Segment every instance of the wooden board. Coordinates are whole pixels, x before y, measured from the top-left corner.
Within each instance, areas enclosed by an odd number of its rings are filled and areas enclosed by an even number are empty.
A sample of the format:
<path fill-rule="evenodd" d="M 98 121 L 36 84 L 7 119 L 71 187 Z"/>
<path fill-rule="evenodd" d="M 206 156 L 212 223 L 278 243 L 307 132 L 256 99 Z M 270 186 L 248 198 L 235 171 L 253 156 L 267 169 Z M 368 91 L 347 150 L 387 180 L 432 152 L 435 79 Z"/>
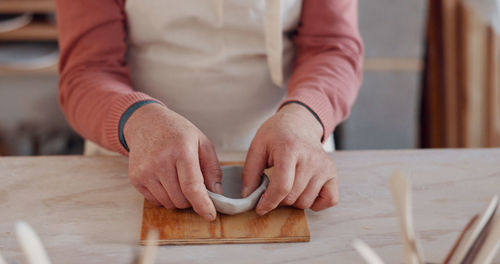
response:
<path fill-rule="evenodd" d="M 253 211 L 248 212 L 232 216 L 219 214 L 214 222 L 208 222 L 198 215 L 192 209 L 176 210 L 168 210 L 145 201 L 143 212 L 143 218 L 141 234 L 141 245 L 145 242 L 149 229 L 153 228 L 159 230 L 159 236 L 158 245 L 212 244 L 258 243 L 293 242 L 307 242 L 311 239 L 304 210 L 301 210 L 289 207 L 280 207 L 263 216 L 259 216 Z"/>
<path fill-rule="evenodd" d="M 258 216 L 254 210 L 244 213 L 231 216 L 218 213 L 216 220 L 212 222 L 208 222 L 198 215 L 192 209 L 176 210 L 170 210 L 155 205 L 145 200 L 143 210 L 143 215 L 141 233 L 141 244 L 145 244 L 148 233 L 151 228 L 157 229 L 159 233 L 158 245 L 214 244 L 259 243 L 294 242 L 307 242 L 311 239 L 304 210 L 300 210 L 292 207 L 280 207 L 263 216 Z M 222 165 L 228 165 L 241 164 L 241 162 L 222 163 Z"/>

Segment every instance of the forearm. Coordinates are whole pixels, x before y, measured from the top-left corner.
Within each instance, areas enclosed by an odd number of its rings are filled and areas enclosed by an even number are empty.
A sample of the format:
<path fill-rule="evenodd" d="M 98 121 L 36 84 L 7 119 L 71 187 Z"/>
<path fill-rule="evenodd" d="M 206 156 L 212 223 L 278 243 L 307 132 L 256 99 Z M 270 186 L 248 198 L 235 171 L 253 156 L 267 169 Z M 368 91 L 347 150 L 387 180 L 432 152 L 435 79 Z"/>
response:
<path fill-rule="evenodd" d="M 82 136 L 93 141 L 106 148 L 126 155 L 127 153 L 119 140 L 119 122 L 123 114 L 130 106 L 139 101 L 153 99 L 146 95 L 141 93 L 135 92 L 127 81 L 122 79 L 115 73 L 108 73 L 101 69 L 91 70 L 82 71 L 77 71 L 71 75 L 67 75 L 61 78 L 59 98 L 60 105 L 70 125 Z"/>
<path fill-rule="evenodd" d="M 339 0 L 337 1 L 311 1 L 305 2 L 301 19 L 302 22 L 297 35 L 294 40 L 297 54 L 293 72 L 287 88 L 287 96 L 284 103 L 291 101 L 298 101 L 309 107 L 319 118 L 323 126 L 325 140 L 335 127 L 347 117 L 357 95 L 361 81 L 363 49 L 362 42 L 357 26 L 357 0 Z"/>
<path fill-rule="evenodd" d="M 132 88 L 129 70 L 125 60 L 125 56 L 127 48 L 126 37 L 126 26 L 123 0 L 102 1 L 98 0 L 55 0 L 56 5 L 59 35 L 59 45 L 61 52 L 59 64 L 60 81 L 59 86 L 59 103 L 70 125 L 81 135 L 111 150 L 127 154 L 125 148 L 120 144 L 118 129 L 121 116 L 129 106 L 139 101 L 152 99 L 144 94 L 135 92 Z"/>

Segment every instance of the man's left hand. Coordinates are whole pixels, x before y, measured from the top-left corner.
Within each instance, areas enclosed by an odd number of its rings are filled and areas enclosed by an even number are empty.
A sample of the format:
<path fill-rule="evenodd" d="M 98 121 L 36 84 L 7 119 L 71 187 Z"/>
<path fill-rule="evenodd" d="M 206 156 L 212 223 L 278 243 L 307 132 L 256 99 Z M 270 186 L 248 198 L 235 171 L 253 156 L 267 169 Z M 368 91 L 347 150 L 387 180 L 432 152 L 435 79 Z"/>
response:
<path fill-rule="evenodd" d="M 298 208 L 305 209 L 309 208 L 315 211 L 326 209 L 337 204 L 339 198 L 337 180 L 337 170 L 333 161 L 323 149 L 320 140 L 323 134 L 323 127 L 306 108 L 298 104 L 291 103 L 284 106 L 261 126 L 257 132 L 252 142 L 247 155 L 243 171 L 243 186 L 242 196 L 246 197 L 259 185 L 262 173 L 267 167 L 274 167 L 268 188 L 263 195 L 257 205 L 256 210 L 259 215 L 263 215 L 281 205 L 292 205 Z"/>

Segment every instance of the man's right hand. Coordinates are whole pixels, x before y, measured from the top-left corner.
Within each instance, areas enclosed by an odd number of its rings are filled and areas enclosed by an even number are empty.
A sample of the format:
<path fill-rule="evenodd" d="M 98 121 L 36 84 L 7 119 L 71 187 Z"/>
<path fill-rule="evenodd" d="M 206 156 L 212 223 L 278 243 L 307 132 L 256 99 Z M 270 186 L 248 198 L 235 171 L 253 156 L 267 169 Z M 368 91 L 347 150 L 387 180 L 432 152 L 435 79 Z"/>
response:
<path fill-rule="evenodd" d="M 213 144 L 201 131 L 185 118 L 161 105 L 153 103 L 145 105 L 136 110 L 127 121 L 124 127 L 124 136 L 130 151 L 129 156 L 129 177 L 132 184 L 150 201 L 169 209 L 193 207 L 194 211 L 209 221 L 216 219 L 216 210 L 207 192 L 206 187 L 213 192 L 222 193 L 221 181 L 222 173 Z"/>

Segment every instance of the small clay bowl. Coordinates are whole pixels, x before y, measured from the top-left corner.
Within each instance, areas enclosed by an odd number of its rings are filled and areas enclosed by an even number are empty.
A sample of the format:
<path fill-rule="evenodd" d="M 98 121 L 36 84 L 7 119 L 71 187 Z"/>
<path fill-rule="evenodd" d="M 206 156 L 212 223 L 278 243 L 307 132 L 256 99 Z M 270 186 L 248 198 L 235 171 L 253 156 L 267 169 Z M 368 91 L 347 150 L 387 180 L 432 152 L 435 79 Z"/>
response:
<path fill-rule="evenodd" d="M 241 178 L 243 167 L 241 166 L 222 166 L 222 188 L 225 195 L 222 195 L 208 191 L 209 195 L 213 202 L 218 212 L 230 215 L 233 215 L 245 212 L 251 210 L 255 207 L 261 196 L 266 189 L 269 183 L 269 180 L 267 175 L 263 173 L 261 182 L 258 188 L 248 196 L 244 198 L 241 197 L 242 183 L 242 176 Z"/>

